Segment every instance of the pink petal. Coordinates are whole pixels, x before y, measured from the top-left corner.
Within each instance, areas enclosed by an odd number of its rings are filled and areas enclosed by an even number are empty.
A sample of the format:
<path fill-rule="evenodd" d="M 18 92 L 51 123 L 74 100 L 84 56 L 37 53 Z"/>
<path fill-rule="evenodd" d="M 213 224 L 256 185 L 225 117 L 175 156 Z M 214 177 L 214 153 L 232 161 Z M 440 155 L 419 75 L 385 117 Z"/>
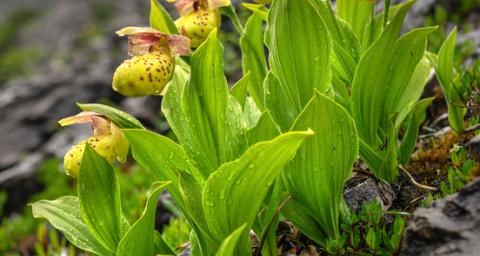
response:
<path fill-rule="evenodd" d="M 231 5 L 231 0 L 207 0 L 208 2 L 208 7 L 211 9 L 213 9 L 217 8 Z"/>
<path fill-rule="evenodd" d="M 182 56 L 191 54 L 190 41 L 191 40 L 187 37 L 178 35 L 168 35 L 167 38 L 169 44 L 174 53 Z"/>
<path fill-rule="evenodd" d="M 75 124 L 82 124 L 91 123 L 94 131 L 94 135 L 110 134 L 110 124 L 111 122 L 104 118 L 100 113 L 88 111 L 85 111 L 73 116 L 61 119 L 58 123 L 62 126 L 67 126 Z"/>

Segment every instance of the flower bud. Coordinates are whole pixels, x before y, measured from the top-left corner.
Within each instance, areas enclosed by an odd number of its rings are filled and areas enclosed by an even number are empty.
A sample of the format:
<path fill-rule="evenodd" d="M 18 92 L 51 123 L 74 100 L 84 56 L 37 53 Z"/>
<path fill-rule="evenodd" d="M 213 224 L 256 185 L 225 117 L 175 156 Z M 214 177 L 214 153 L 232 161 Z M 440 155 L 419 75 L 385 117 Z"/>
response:
<path fill-rule="evenodd" d="M 211 31 L 215 29 L 220 27 L 220 15 L 217 9 L 211 9 L 207 10 L 199 9 L 185 16 L 180 17 L 175 23 L 181 33 L 185 36 L 189 37 L 191 41 L 191 47 L 195 48 L 201 45 L 207 38 Z"/>

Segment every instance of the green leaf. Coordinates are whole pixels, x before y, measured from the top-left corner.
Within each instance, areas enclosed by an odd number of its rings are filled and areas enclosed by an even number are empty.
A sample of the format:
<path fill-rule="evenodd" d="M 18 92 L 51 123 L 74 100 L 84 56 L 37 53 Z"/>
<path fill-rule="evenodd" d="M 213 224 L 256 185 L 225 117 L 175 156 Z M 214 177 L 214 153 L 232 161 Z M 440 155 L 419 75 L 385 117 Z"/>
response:
<path fill-rule="evenodd" d="M 192 56 L 191 67 L 191 75 L 189 83 L 185 88 L 182 100 L 182 106 L 187 123 L 177 124 L 171 129 L 181 126 L 188 126 L 184 129 L 173 130 L 189 156 L 205 177 L 215 170 L 223 163 L 235 159 L 244 151 L 244 147 L 246 143 L 239 121 L 232 112 L 235 108 L 229 99 L 228 86 L 223 71 L 223 49 L 217 37 L 217 33 L 215 29 L 210 35 L 206 41 L 196 50 Z M 177 108 L 180 106 L 173 106 Z"/>
<path fill-rule="evenodd" d="M 375 1 L 371 1 L 347 0 L 337 0 L 337 13 L 339 17 L 350 25 L 357 38 L 362 38 L 366 26 L 371 18 L 373 18 L 374 14 Z"/>
<path fill-rule="evenodd" d="M 123 130 L 124 134 L 131 144 L 133 156 L 138 163 L 152 172 L 156 176 L 157 180 L 170 180 L 173 184 L 167 188 L 180 209 L 184 210 L 185 208 L 179 188 L 179 176 L 183 173 L 188 173 L 200 181 L 203 179 L 199 171 L 191 165 L 185 152 L 182 147 L 172 141 L 168 138 L 146 130 Z"/>
<path fill-rule="evenodd" d="M 283 168 L 294 156 L 298 148 L 306 137 L 312 135 L 311 131 L 306 132 L 290 132 L 279 136 L 275 139 L 267 142 L 260 142 L 251 147 L 237 160 L 223 164 L 218 170 L 211 174 L 207 182 L 203 191 L 203 204 L 208 225 L 210 229 L 219 243 L 227 237 L 234 231 L 245 223 L 249 229 L 252 225 L 270 187 Z"/>
<path fill-rule="evenodd" d="M 304 234 L 314 241 L 320 244 L 320 245 L 324 245 L 325 240 L 326 236 L 322 228 L 318 223 L 316 219 L 311 215 L 311 211 L 295 200 L 291 200 L 283 207 L 282 211 L 287 218 L 289 220 Z"/>
<path fill-rule="evenodd" d="M 301 111 L 301 107 L 295 103 L 293 98 L 289 97 L 288 93 L 282 85 L 276 76 L 270 71 L 267 75 L 265 82 L 265 94 L 266 92 L 265 103 L 266 107 L 272 118 L 279 127 L 281 131 L 287 131 L 291 126 L 298 115 Z"/>
<path fill-rule="evenodd" d="M 313 3 L 316 9 L 324 21 L 333 41 L 333 53 L 331 60 L 331 64 L 333 76 L 333 79 L 339 79 L 343 81 L 347 87 L 351 86 L 356 65 L 360 56 L 360 43 L 358 38 L 352 30 L 349 24 L 339 19 L 335 13 L 331 4 L 330 1 L 315 1 Z"/>
<path fill-rule="evenodd" d="M 250 17 L 247 21 L 245 28 L 245 32 L 240 39 L 240 46 L 242 53 L 242 70 L 244 75 L 250 73 L 250 77 L 248 87 L 250 94 L 260 110 L 264 111 L 264 93 L 263 84 L 267 71 L 265 56 L 263 37 L 263 21 L 260 16 L 254 13 Z"/>
<path fill-rule="evenodd" d="M 266 93 L 267 101 L 269 97 L 273 97 L 281 95 L 285 97 L 274 100 L 280 102 L 287 102 L 296 106 L 289 111 L 294 111 L 295 118 L 312 97 L 315 89 L 324 93 L 330 88 L 331 78 L 330 64 L 331 44 L 331 39 L 325 24 L 321 16 L 316 7 L 317 3 L 313 0 L 296 1 L 286 0 L 275 0 L 271 6 L 265 40 L 270 51 L 270 63 L 272 72 L 279 81 L 280 88 L 274 90 L 281 91 L 273 96 Z M 272 94 L 271 84 L 268 88 Z M 291 126 L 292 122 L 287 125 Z"/>
<path fill-rule="evenodd" d="M 248 85 L 250 81 L 250 77 L 251 73 L 247 72 L 239 81 L 233 85 L 230 91 L 230 94 L 237 100 L 240 105 L 244 108 L 247 95 L 247 91 Z"/>
<path fill-rule="evenodd" d="M 404 120 L 411 112 L 420 98 L 424 90 L 425 86 L 430 79 L 431 70 L 431 66 L 430 62 L 426 56 L 424 56 L 415 69 L 406 89 L 399 102 L 396 110 L 399 114 L 396 121 L 395 125 L 398 129 Z"/>
<path fill-rule="evenodd" d="M 155 230 L 154 233 L 154 255 L 176 255 L 175 251 L 173 250 L 172 249 L 162 237 L 159 232 Z"/>
<path fill-rule="evenodd" d="M 242 129 L 245 130 L 251 129 L 256 126 L 259 120 L 262 113 L 256 104 L 251 96 L 247 96 L 249 97 L 246 97 L 246 100 L 243 111 L 243 119 L 239 118 L 241 119 L 242 126 Z"/>
<path fill-rule="evenodd" d="M 406 124 L 407 129 L 406 130 L 399 149 L 399 162 L 404 165 L 407 164 L 410 158 L 414 151 L 418 135 L 420 125 L 425 121 L 426 115 L 425 111 L 431 104 L 435 98 L 431 97 L 432 98 L 427 98 L 420 101 L 415 105 L 413 110 L 410 115 L 407 119 Z"/>
<path fill-rule="evenodd" d="M 268 21 L 268 10 L 265 6 L 261 4 L 243 3 L 242 2 L 242 6 L 246 8 L 251 11 L 257 15 L 265 21 Z"/>
<path fill-rule="evenodd" d="M 436 74 L 441 86 L 443 92 L 447 101 L 448 109 L 448 117 L 450 125 L 456 133 L 460 133 L 465 130 L 464 121 L 464 117 L 466 113 L 466 107 L 462 106 L 464 105 L 462 98 L 464 93 L 464 88 L 457 88 L 454 82 L 454 65 L 455 51 L 457 32 L 457 28 L 455 27 L 440 48 L 436 68 Z"/>
<path fill-rule="evenodd" d="M 461 95 L 456 94 L 453 85 L 454 63 L 455 51 L 457 32 L 457 28 L 455 27 L 444 42 L 441 47 L 439 51 L 437 63 L 436 68 L 438 80 L 439 80 L 443 90 L 447 97 L 451 97 L 457 100 Z"/>
<path fill-rule="evenodd" d="M 370 228 L 369 226 L 368 231 L 365 237 L 365 240 L 368 246 L 372 252 L 374 252 L 376 248 L 376 236 L 375 231 L 371 226 Z"/>
<path fill-rule="evenodd" d="M 279 213 L 285 204 L 291 199 L 288 194 L 284 186 L 280 176 L 275 180 L 273 187 L 272 186 L 265 199 L 262 208 L 259 213 L 253 227 L 252 227 L 256 234 L 258 234 L 259 239 L 264 239 L 264 243 L 261 251 L 262 255 L 276 255 L 278 250 L 277 239 L 276 233 L 279 220 Z"/>
<path fill-rule="evenodd" d="M 392 77 L 391 73 L 404 77 L 399 81 L 391 81 L 401 86 L 405 79 L 410 79 L 411 74 L 417 63 L 412 66 L 392 66 L 388 65 L 398 59 L 394 57 L 402 57 L 414 60 L 414 58 L 408 58 L 410 51 L 402 52 L 400 56 L 394 56 L 395 49 L 393 44 L 396 43 L 404 18 L 410 6 L 406 5 L 397 15 L 387 28 L 380 39 L 369 49 L 361 59 L 356 71 L 352 89 L 353 111 L 353 116 L 357 123 L 359 135 L 367 144 L 374 145 L 380 143 L 377 133 L 377 128 L 380 122 L 389 117 L 381 116 L 381 107 L 385 104 L 386 100 L 382 97 L 388 93 L 393 94 L 390 89 L 394 85 L 388 84 L 386 80 Z M 404 90 L 405 86 L 398 88 Z M 399 97 L 402 95 L 391 95 Z M 410 49 L 401 49 L 405 51 Z M 424 55 L 422 52 L 420 58 Z"/>
<path fill-rule="evenodd" d="M 220 8 L 220 12 L 225 15 L 229 17 L 232 23 L 239 34 L 242 35 L 244 34 L 244 30 L 242 25 L 240 21 L 234 6 L 233 5 L 229 5 Z"/>
<path fill-rule="evenodd" d="M 360 137 L 365 143 L 361 148 L 361 155 L 375 174 L 384 179 L 390 180 L 395 178 L 397 172 L 396 167 L 396 153 L 393 147 L 397 140 L 396 133 L 397 121 L 401 124 L 406 115 L 404 111 L 408 111 L 409 106 L 413 105 L 419 97 L 425 83 L 416 83 L 417 78 L 411 78 L 416 75 L 417 67 L 425 54 L 426 36 L 437 28 L 432 27 L 417 29 L 407 33 L 397 40 L 405 15 L 413 2 L 409 2 L 401 7 L 382 35 L 363 56 L 358 64 L 352 88 L 353 114 Z M 421 69 L 420 80 L 425 80 L 424 73 Z M 392 116 L 399 111 L 401 115 L 396 115 L 394 120 L 391 120 Z M 415 81 L 414 85 L 409 83 Z M 389 126 L 393 123 L 393 128 Z M 378 162 L 378 158 L 383 159 Z"/>
<path fill-rule="evenodd" d="M 339 224 L 340 206 L 342 202 L 343 185 L 351 174 L 358 152 L 358 140 L 354 122 L 346 110 L 331 99 L 317 91 L 315 95 L 302 112 L 293 125 L 292 130 L 303 130 L 310 128 L 315 132 L 314 136 L 307 138 L 305 142 L 300 148 L 296 156 L 283 173 L 284 182 L 293 199 L 304 206 L 315 219 L 329 238 L 338 239 L 339 235 Z"/>
<path fill-rule="evenodd" d="M 150 12 L 150 27 L 154 28 L 160 31 L 161 32 L 169 34 L 179 34 L 178 30 L 174 22 L 167 11 L 165 9 L 158 1 L 159 0 L 151 0 L 150 3 L 151 7 Z"/>
<path fill-rule="evenodd" d="M 154 255 L 154 245 L 155 237 L 154 233 L 155 221 L 155 217 L 158 199 L 162 191 L 171 182 L 156 182 L 152 184 L 152 188 L 147 200 L 146 206 L 140 218 L 135 222 L 122 239 L 119 245 L 118 244 L 117 256 L 126 255 Z M 167 251 L 168 254 L 175 255 L 175 252 Z"/>
<path fill-rule="evenodd" d="M 83 104 L 77 103 L 79 108 L 85 111 L 93 111 L 101 114 L 107 117 L 121 128 L 144 129 L 143 125 L 134 117 L 126 113 L 112 107 L 106 105 L 100 104 Z"/>
<path fill-rule="evenodd" d="M 86 225 L 95 238 L 107 248 L 111 251 L 115 252 L 122 235 L 122 215 L 120 193 L 119 185 L 114 170 L 108 162 L 87 144 L 85 148 L 85 152 L 81 162 L 78 181 L 78 193 L 79 203 L 83 219 Z"/>
<path fill-rule="evenodd" d="M 270 140 L 274 139 L 274 138 L 280 134 L 278 129 L 276 125 L 273 121 L 269 113 L 268 112 L 264 112 L 260 117 L 255 127 L 247 131 L 247 134 L 246 134 L 249 145 L 252 145 L 258 142 Z"/>
<path fill-rule="evenodd" d="M 188 174 L 185 174 L 180 177 L 180 190 L 186 205 L 185 209 L 184 214 L 189 221 L 193 229 L 197 235 L 197 241 L 203 251 L 215 251 L 218 245 L 216 245 L 215 240 L 213 235 L 208 228 L 208 225 L 205 216 L 202 200 L 203 187 Z"/>
<path fill-rule="evenodd" d="M 32 206 L 33 217 L 38 218 L 44 218 L 48 220 L 51 225 L 63 233 L 69 242 L 80 249 L 99 255 L 114 255 L 114 253 L 107 249 L 100 243 L 96 239 L 90 232 L 82 219 L 82 218 L 79 206 L 78 198 L 73 196 L 64 196 L 52 201 L 46 200 L 42 200 L 31 204 Z"/>
<path fill-rule="evenodd" d="M 362 52 L 365 52 L 381 35 L 384 30 L 384 20 L 385 16 L 383 11 L 382 13 L 377 14 L 374 18 L 370 20 L 369 24 L 366 27 L 363 36 L 359 37 L 362 39 Z M 397 4 L 389 8 L 388 15 L 388 23 L 395 17 L 399 10 L 400 10 L 406 5 L 411 6 L 411 1 L 401 3 Z"/>
<path fill-rule="evenodd" d="M 246 228 L 246 224 L 244 224 L 236 230 L 223 241 L 218 250 L 216 254 L 218 256 L 234 256 L 238 255 L 238 249 L 235 249 L 242 246 L 242 244 L 238 244 L 241 242 L 244 242 L 243 246 L 244 244 L 248 245 L 248 240 L 246 241 L 247 243 L 245 243 L 245 239 L 242 240 L 241 236 L 245 236 L 246 231 L 248 231 Z"/>
<path fill-rule="evenodd" d="M 173 184 L 167 188 L 176 204 L 197 233 L 206 235 L 199 238 L 202 245 L 207 243 L 208 239 L 208 231 L 204 228 L 206 225 L 201 204 L 201 193 L 204 179 L 199 171 L 191 165 L 185 152 L 182 147 L 165 137 L 149 131 L 141 130 L 124 130 L 125 135 L 129 141 L 132 147 L 133 156 L 137 162 L 145 168 L 153 172 L 158 180 L 170 180 Z M 201 239 L 204 237 L 207 241 Z"/>

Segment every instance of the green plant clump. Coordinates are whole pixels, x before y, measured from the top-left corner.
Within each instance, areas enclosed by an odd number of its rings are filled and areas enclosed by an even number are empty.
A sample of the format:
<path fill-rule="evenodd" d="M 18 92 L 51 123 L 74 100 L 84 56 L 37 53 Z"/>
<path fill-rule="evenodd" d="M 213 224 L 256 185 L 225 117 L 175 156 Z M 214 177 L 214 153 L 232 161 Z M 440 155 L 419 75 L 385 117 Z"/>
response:
<path fill-rule="evenodd" d="M 169 192 L 178 210 L 189 226 L 189 249 L 192 255 L 252 255 L 253 246 L 256 254 L 277 255 L 276 227 L 280 219 L 288 220 L 319 247 L 330 253 L 349 253 L 348 248 L 362 247 L 372 254 L 397 251 L 404 223 L 397 217 L 391 229 L 379 229 L 379 217 L 357 217 L 351 214 L 342 197 L 343 186 L 352 173 L 353 165 L 359 157 L 378 178 L 393 182 L 398 176 L 398 165 L 407 161 L 414 149 L 419 127 L 425 118 L 425 110 L 433 100 L 420 98 L 434 66 L 449 102 L 452 129 L 462 132 L 464 109 L 457 109 L 457 96 L 453 80 L 453 51 L 455 32 L 447 39 L 438 56 L 426 50 L 428 37 L 437 27 L 424 27 L 400 34 L 404 20 L 414 0 L 391 6 L 388 0 L 384 11 L 376 15 L 374 1 L 338 0 L 335 12 L 330 1 L 312 0 L 277 0 L 243 5 L 253 12 L 243 25 L 229 0 L 192 0 L 175 2 L 181 18 L 174 22 L 159 1 L 151 0 L 150 27 L 127 27 L 117 31 L 118 35 L 128 37 L 130 59 L 121 64 L 113 78 L 113 89 L 126 96 L 163 95 L 162 111 L 175 135 L 174 140 L 147 130 L 135 118 L 117 109 L 99 104 L 78 104 L 83 113 L 63 120 L 61 124 L 92 123 L 94 135 L 73 148 L 65 157 L 67 172 L 78 181 L 77 196 L 64 196 L 52 201 L 42 200 L 32 204 L 33 216 L 45 218 L 77 248 L 99 255 L 174 255 L 179 242 L 171 239 L 169 228 L 163 236 L 154 229 L 157 200 L 163 189 Z M 142 214 L 132 221 L 125 216 L 123 188 L 111 163 L 116 159 L 123 161 L 128 148 L 137 163 L 153 175 Z M 229 89 L 224 73 L 224 49 L 218 38 L 221 14 L 230 18 L 239 34 L 244 76 Z M 259 241 L 260 246 L 254 247 L 251 241 Z"/>

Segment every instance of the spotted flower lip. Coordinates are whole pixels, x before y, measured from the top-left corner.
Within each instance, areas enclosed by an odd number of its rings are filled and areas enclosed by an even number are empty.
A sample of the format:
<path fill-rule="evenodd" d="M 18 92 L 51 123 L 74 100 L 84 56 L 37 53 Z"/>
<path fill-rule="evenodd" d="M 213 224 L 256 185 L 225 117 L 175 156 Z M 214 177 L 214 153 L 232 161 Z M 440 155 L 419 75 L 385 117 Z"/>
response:
<path fill-rule="evenodd" d="M 191 53 L 190 44 L 190 38 L 180 35 L 167 34 L 150 27 L 126 27 L 117 31 L 116 34 L 120 36 L 128 36 L 128 52 L 130 56 L 137 56 L 146 54 L 150 52 L 157 47 L 163 47 L 167 46 L 170 51 L 172 55 L 188 55 Z"/>
<path fill-rule="evenodd" d="M 167 0 L 165 1 L 175 3 L 175 6 L 180 15 L 183 16 L 187 15 L 195 11 L 198 7 L 196 6 L 201 6 L 205 9 L 216 9 L 222 7 L 231 5 L 231 0 Z"/>

